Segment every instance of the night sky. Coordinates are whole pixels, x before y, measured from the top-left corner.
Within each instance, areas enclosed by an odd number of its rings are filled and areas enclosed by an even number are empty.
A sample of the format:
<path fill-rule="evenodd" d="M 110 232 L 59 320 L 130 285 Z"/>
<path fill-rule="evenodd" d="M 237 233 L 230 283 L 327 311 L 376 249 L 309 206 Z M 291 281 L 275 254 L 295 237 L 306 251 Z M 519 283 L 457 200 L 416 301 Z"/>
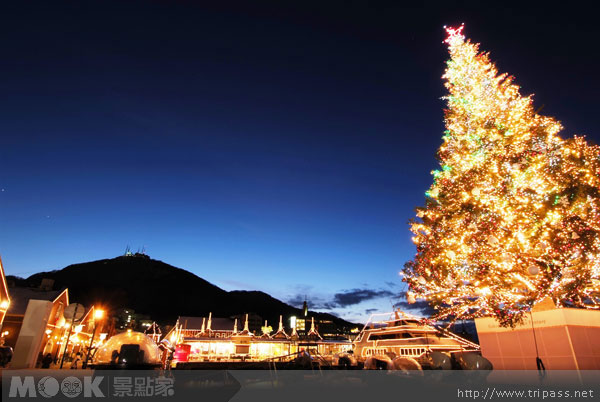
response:
<path fill-rule="evenodd" d="M 268 2 L 102 1 L 55 1 L 4 1 L 0 8 L 0 252 L 7 274 L 25 276 L 75 263 L 113 257 L 143 247 L 151 257 L 191 271 L 224 289 L 258 289 L 298 306 L 307 295 L 311 307 L 361 321 L 369 309 L 389 310 L 404 289 L 397 272 L 415 253 L 407 223 L 430 185 L 443 130 L 443 71 L 447 57 L 442 26 L 466 23 L 465 34 L 489 52 L 501 71 L 514 75 L 524 94 L 535 93 L 535 106 L 564 123 L 563 137 L 584 133 L 591 142 L 600 143 L 597 127 L 599 103 L 600 28 L 596 13 L 572 1 L 552 10 L 547 2 L 502 4 L 477 1 L 406 6 L 396 2 Z"/>

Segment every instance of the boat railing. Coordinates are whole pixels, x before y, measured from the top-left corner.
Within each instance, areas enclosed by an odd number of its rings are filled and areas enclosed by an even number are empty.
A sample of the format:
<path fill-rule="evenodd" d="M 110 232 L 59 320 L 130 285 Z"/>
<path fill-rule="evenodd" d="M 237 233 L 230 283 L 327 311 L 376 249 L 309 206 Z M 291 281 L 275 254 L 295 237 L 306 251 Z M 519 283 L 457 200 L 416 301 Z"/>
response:
<path fill-rule="evenodd" d="M 402 320 L 408 320 L 421 321 L 425 318 L 411 314 L 400 311 L 393 311 L 395 312 L 375 313 L 371 314 L 364 327 L 363 330 L 369 328 L 375 328 L 385 326 L 387 326 L 391 323 Z"/>
<path fill-rule="evenodd" d="M 288 362 L 303 355 L 308 354 L 312 360 L 318 363 L 319 368 L 323 366 L 331 366 L 333 365 L 332 361 L 328 359 L 317 351 L 313 351 L 313 354 L 306 351 L 300 351 L 298 352 L 292 353 L 284 355 L 271 357 L 261 360 L 261 362 L 266 362 L 270 365 L 278 362 Z M 273 366 L 274 369 L 277 366 Z"/>
<path fill-rule="evenodd" d="M 267 362 L 276 362 L 289 361 L 296 357 L 305 352 L 295 352 L 289 354 L 271 357 L 263 359 L 260 361 Z"/>

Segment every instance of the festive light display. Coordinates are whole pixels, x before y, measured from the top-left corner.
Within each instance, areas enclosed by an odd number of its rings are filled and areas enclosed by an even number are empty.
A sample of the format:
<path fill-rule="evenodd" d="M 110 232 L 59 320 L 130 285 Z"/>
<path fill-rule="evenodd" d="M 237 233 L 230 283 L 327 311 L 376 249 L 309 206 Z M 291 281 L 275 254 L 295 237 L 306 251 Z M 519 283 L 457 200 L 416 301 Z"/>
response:
<path fill-rule="evenodd" d="M 446 131 L 438 153 L 441 169 L 433 171 L 434 183 L 426 193 L 426 205 L 417 209 L 417 218 L 410 222 L 418 254 L 400 272 L 408 284 L 407 300 L 426 299 L 436 308 L 435 318 L 448 320 L 494 315 L 502 325 L 513 326 L 522 321 L 523 316 L 536 302 L 549 297 L 558 306 L 600 309 L 600 147 L 588 145 L 581 136 L 565 140 L 556 135 L 562 128 L 558 121 L 535 113 L 531 96 L 521 96 L 511 76 L 498 73 L 488 54 L 479 52 L 479 45 L 466 40 L 461 28 L 447 28 L 450 57 L 443 77 L 448 91 L 445 115 Z"/>

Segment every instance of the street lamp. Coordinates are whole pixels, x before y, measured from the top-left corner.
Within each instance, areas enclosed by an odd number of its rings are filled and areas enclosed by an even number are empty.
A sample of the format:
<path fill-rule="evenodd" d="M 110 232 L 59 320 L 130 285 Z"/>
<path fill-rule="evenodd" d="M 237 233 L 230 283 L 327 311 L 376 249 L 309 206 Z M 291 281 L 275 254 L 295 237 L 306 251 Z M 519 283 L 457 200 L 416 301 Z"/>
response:
<path fill-rule="evenodd" d="M 104 314 L 104 311 L 100 309 L 94 311 L 94 319 L 98 320 L 103 318 Z"/>
<path fill-rule="evenodd" d="M 93 315 L 94 323 L 94 327 L 91 338 L 87 353 L 85 362 L 82 366 L 82 368 L 86 368 L 87 367 L 95 335 L 98 325 L 98 321 L 102 319 L 104 316 L 104 310 L 98 309 L 94 309 L 94 317 Z"/>

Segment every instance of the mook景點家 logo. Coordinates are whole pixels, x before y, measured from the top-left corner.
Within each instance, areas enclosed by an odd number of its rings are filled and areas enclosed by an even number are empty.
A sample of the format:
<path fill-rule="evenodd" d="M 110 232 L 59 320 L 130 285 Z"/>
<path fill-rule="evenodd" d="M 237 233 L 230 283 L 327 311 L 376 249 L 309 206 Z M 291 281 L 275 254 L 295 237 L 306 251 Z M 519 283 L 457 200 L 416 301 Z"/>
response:
<path fill-rule="evenodd" d="M 64 378 L 49 376 L 25 376 L 17 375 L 7 376 L 3 376 L 3 386 L 8 388 L 8 393 L 3 389 L 3 397 L 14 398 L 30 398 L 34 397 L 49 398 L 92 398 L 114 397 L 118 398 L 127 397 L 169 397 L 175 395 L 174 384 L 174 379 L 161 376 L 157 377 L 146 376 L 68 376 Z"/>
<path fill-rule="evenodd" d="M 52 376 L 45 376 L 37 380 L 32 376 L 11 376 L 9 395 L 10 398 L 17 397 L 34 397 L 41 396 L 47 398 L 55 397 L 60 394 L 70 398 L 74 398 L 82 395 L 85 397 L 104 397 L 105 395 L 100 388 L 104 377 L 100 376 L 83 376 L 82 379 L 72 376 L 66 377 L 60 381 Z"/>

